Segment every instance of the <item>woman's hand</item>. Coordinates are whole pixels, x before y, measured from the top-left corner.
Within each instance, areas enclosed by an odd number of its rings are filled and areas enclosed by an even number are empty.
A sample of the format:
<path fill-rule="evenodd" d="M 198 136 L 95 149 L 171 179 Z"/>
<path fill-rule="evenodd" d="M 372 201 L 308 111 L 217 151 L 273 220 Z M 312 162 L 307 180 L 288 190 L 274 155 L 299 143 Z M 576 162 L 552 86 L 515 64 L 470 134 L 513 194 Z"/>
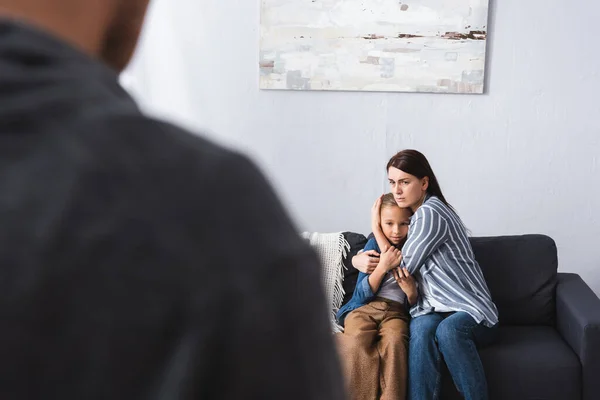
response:
<path fill-rule="evenodd" d="M 371 213 L 371 217 L 372 229 L 373 232 L 378 231 L 381 229 L 381 215 L 380 217 L 381 210 L 382 196 L 379 196 L 372 207 Z"/>
<path fill-rule="evenodd" d="M 407 297 L 408 301 L 411 306 L 415 304 L 417 300 L 418 294 L 416 283 L 412 275 L 410 275 L 407 269 L 398 267 L 392 270 L 392 273 L 396 281 Z"/>
<path fill-rule="evenodd" d="M 378 267 L 383 269 L 386 272 L 395 268 L 399 266 L 401 262 L 402 258 L 402 253 L 396 247 L 390 246 L 384 249 L 380 256 L 379 266 Z"/>
<path fill-rule="evenodd" d="M 371 274 L 375 269 L 379 263 L 380 257 L 379 253 L 374 250 L 369 250 L 356 255 L 352 259 L 352 265 L 359 271 L 367 274 Z"/>

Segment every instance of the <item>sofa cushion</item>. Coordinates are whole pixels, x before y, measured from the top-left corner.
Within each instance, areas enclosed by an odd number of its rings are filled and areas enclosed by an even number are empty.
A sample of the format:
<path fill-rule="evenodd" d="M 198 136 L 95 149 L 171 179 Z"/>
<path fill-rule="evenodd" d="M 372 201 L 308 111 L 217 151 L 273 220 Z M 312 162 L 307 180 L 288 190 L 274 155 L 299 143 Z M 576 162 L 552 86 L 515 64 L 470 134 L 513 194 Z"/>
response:
<path fill-rule="evenodd" d="M 355 288 L 359 271 L 352 266 L 352 257 L 356 255 L 358 251 L 362 250 L 367 242 L 367 238 L 361 234 L 350 232 L 343 232 L 344 237 L 350 245 L 350 249 L 343 261 L 345 268 L 344 273 L 343 288 L 345 293 L 342 305 L 346 304 L 351 298 Z"/>
<path fill-rule="evenodd" d="M 498 308 L 501 325 L 544 325 L 553 326 L 555 322 L 555 292 L 557 281 L 557 249 L 554 241 L 546 235 L 523 235 L 521 236 L 487 237 L 480 237 L 470 238 L 476 258 L 482 269 L 494 301 Z"/>
<path fill-rule="evenodd" d="M 513 326 L 509 327 L 500 327 L 498 340 L 492 346 L 479 350 L 487 377 L 490 399 L 541 399 L 550 400 L 581 399 L 581 365 L 576 355 L 562 339 L 554 328 L 542 326 L 538 327 Z M 449 375 L 446 370 L 444 375 L 442 397 L 446 399 L 460 399 Z"/>

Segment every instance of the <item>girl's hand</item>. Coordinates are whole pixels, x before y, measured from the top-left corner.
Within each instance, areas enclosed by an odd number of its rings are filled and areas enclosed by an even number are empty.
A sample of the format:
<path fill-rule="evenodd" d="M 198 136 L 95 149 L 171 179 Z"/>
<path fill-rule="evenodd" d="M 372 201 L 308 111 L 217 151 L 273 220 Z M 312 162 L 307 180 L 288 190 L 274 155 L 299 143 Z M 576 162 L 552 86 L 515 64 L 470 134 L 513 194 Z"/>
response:
<path fill-rule="evenodd" d="M 352 265 L 359 271 L 367 274 L 371 274 L 375 269 L 379 263 L 379 253 L 374 250 L 369 250 L 356 255 L 352 259 Z"/>
<path fill-rule="evenodd" d="M 383 195 L 379 196 L 372 207 L 371 213 L 371 217 L 372 229 L 374 231 L 381 229 L 381 215 L 380 217 L 382 199 Z"/>
<path fill-rule="evenodd" d="M 396 247 L 390 246 L 385 248 L 380 257 L 379 264 L 379 268 L 381 268 L 386 272 L 395 268 L 399 266 L 401 262 L 402 258 L 402 253 Z"/>
<path fill-rule="evenodd" d="M 418 294 L 416 283 L 412 275 L 411 276 L 406 268 L 395 268 L 392 272 L 396 281 L 400 287 L 406 295 L 410 305 L 414 305 L 416 303 Z"/>

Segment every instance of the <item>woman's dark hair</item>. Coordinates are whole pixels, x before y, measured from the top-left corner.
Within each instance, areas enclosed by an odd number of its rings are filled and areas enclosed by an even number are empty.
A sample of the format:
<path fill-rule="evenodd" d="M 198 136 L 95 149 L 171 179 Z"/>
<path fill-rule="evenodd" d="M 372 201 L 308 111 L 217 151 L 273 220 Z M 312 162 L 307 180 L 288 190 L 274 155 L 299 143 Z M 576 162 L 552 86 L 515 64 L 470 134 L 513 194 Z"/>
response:
<path fill-rule="evenodd" d="M 420 179 L 427 177 L 429 178 L 428 193 L 437 197 L 446 205 L 454 211 L 454 208 L 448 203 L 443 194 L 437 179 L 427 159 L 423 154 L 416 150 L 407 149 L 399 152 L 392 157 L 387 164 L 386 171 L 389 171 L 390 166 L 396 168 L 406 173 L 414 176 Z"/>

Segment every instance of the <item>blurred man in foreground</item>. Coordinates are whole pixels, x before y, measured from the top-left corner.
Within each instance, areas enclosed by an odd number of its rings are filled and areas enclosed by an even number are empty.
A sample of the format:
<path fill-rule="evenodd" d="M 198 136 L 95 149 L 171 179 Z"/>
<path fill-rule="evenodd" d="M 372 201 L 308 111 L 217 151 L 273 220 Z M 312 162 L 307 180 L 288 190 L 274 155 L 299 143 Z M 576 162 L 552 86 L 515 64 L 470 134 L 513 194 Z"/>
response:
<path fill-rule="evenodd" d="M 328 323 L 316 256 L 303 241 L 264 176 L 250 160 L 163 122 L 144 117 L 118 83 L 118 73 L 128 62 L 137 41 L 148 0 L 0 0 L 0 399 L 318 399 L 329 400 L 342 399 L 342 384 Z"/>

